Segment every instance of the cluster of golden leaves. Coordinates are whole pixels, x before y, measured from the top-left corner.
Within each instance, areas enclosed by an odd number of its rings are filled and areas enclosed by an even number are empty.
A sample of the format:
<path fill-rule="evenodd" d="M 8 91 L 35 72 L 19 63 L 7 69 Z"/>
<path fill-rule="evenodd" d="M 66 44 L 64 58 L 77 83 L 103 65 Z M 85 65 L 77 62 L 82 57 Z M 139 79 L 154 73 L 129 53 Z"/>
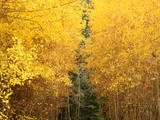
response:
<path fill-rule="evenodd" d="M 100 1 L 94 0 L 95 8 L 92 12 L 91 17 L 92 19 L 91 23 L 92 29 L 92 45 L 88 46 L 88 52 L 93 54 L 88 60 L 89 66 L 93 69 L 93 73 L 91 76 L 91 82 L 97 86 L 96 91 L 102 95 L 102 96 L 106 96 L 108 91 L 113 92 L 117 91 L 122 92 L 126 90 L 134 87 L 146 81 L 155 77 L 155 73 L 160 74 L 155 68 L 159 65 L 160 55 L 160 21 L 160 13 L 159 15 L 160 7 L 160 2 L 157 0 L 143 1 L 145 0 L 136 0 L 132 1 L 126 0 L 118 1 L 120 0 L 114 0 L 110 1 L 108 0 L 104 0 Z"/>
<path fill-rule="evenodd" d="M 13 94 L 12 87 L 16 85 L 24 85 L 27 81 L 32 85 L 32 80 L 39 76 L 40 76 L 48 80 L 48 83 L 53 85 L 54 90 L 53 95 L 57 97 L 62 96 L 66 96 L 70 91 L 66 91 L 68 87 L 72 86 L 71 82 L 68 76 L 68 71 L 75 69 L 75 50 L 77 45 L 81 38 L 80 32 L 81 24 L 80 25 L 81 17 L 81 12 L 79 4 L 79 1 L 63 0 L 4 0 L 0 2 L 0 46 L 1 44 L 0 52 L 0 81 L 1 79 L 0 88 L 0 98 L 7 107 L 3 108 L 3 112 L 10 108 L 9 102 L 11 94 Z"/>

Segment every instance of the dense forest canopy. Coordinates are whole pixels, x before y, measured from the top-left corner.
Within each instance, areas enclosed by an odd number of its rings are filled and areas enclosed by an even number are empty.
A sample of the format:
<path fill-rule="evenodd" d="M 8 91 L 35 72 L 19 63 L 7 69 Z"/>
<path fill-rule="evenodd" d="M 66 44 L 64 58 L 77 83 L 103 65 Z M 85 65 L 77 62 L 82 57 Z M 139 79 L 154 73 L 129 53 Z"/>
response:
<path fill-rule="evenodd" d="M 5 120 L 159 120 L 160 118 L 160 56 L 160 4 L 159 0 L 136 0 L 132 1 L 128 0 L 41 0 L 0 0 L 0 119 Z"/>

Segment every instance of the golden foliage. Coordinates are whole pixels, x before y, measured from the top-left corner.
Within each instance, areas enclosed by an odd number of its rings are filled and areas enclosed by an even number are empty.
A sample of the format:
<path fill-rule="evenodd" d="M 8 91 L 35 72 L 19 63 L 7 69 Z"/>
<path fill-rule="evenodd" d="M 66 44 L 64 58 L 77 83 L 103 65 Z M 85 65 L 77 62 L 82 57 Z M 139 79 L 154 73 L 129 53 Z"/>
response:
<path fill-rule="evenodd" d="M 59 0 L 8 0 L 0 1 L 0 45 L 2 46 L 0 49 L 0 74 L 1 78 L 0 91 L 0 98 L 4 107 L 0 110 L 5 114 L 9 114 L 10 104 L 10 98 L 14 93 L 13 88 L 18 85 L 22 86 L 27 83 L 32 84 L 33 80 L 39 78 L 39 76 L 43 77 L 46 81 L 46 83 L 52 85 L 53 89 L 49 90 L 54 93 L 53 94 L 54 97 L 65 97 L 69 94 L 69 89 L 72 85 L 70 79 L 69 81 L 68 72 L 74 69 L 75 51 L 77 44 L 80 40 L 81 37 L 79 32 L 81 27 L 80 23 L 81 19 L 81 15 L 78 1 L 73 1 L 67 0 L 63 1 Z M 40 92 L 41 87 L 35 86 L 35 90 Z"/>
<path fill-rule="evenodd" d="M 95 8 L 93 12 L 92 11 L 92 16 L 93 20 L 91 21 L 92 29 L 92 38 L 93 44 L 88 47 L 88 52 L 92 52 L 92 57 L 88 60 L 89 66 L 93 69 L 93 73 L 91 78 L 91 82 L 97 86 L 97 92 L 103 94 L 101 95 L 106 97 L 107 91 L 117 91 L 122 92 L 127 89 L 132 88 L 144 82 L 149 78 L 154 77 L 154 73 L 159 71 L 155 69 L 158 63 L 155 61 L 160 59 L 160 42 L 159 38 L 160 30 L 159 32 L 160 26 L 160 22 L 159 24 L 160 17 L 159 13 L 160 9 L 158 0 L 145 1 L 141 0 L 141 1 L 137 0 L 131 1 L 125 0 L 121 1 L 115 0 L 110 1 L 106 0 L 100 1 L 94 0 Z"/>

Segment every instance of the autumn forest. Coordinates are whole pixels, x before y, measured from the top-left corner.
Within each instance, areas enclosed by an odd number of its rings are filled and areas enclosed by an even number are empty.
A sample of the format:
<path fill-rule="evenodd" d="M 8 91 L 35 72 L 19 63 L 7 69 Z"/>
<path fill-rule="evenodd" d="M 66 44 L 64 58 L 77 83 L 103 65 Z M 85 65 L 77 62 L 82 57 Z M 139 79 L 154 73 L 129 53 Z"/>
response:
<path fill-rule="evenodd" d="M 0 120 L 160 120 L 160 0 L 0 0 Z"/>

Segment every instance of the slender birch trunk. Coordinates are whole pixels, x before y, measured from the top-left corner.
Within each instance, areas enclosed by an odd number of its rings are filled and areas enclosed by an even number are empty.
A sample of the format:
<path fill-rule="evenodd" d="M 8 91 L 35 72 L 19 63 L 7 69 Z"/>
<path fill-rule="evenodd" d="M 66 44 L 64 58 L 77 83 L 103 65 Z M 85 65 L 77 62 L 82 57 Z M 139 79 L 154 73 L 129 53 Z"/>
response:
<path fill-rule="evenodd" d="M 68 104 L 68 119 L 71 120 L 70 111 L 70 106 L 69 95 L 68 96 L 67 100 Z"/>

